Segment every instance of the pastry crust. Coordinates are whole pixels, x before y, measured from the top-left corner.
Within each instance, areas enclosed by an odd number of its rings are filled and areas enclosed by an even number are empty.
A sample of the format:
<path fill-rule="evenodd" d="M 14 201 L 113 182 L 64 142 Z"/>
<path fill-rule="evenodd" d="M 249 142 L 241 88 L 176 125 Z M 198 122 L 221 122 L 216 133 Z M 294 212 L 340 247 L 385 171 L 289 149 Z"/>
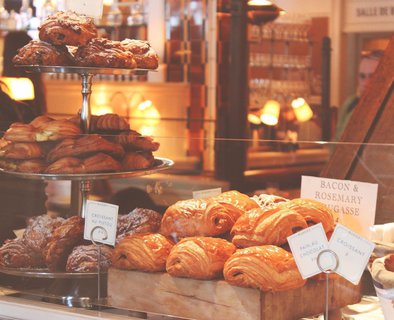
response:
<path fill-rule="evenodd" d="M 188 200 L 179 201 L 167 208 L 162 219 L 160 232 L 166 236 L 170 236 L 176 239 L 181 238 L 195 236 L 214 236 L 223 234 L 230 230 L 234 224 L 238 216 L 228 211 L 222 204 L 210 199 L 192 199 Z"/>
<path fill-rule="evenodd" d="M 49 162 L 53 162 L 64 157 L 82 157 L 99 152 L 105 153 L 110 155 L 116 158 L 121 158 L 124 154 L 124 150 L 121 145 L 109 142 L 109 141 L 96 134 L 92 134 L 90 135 L 86 135 L 80 138 L 76 139 L 66 139 L 62 141 L 53 148 L 48 154 L 47 159 Z"/>
<path fill-rule="evenodd" d="M 79 47 L 75 53 L 74 58 L 78 66 L 93 67 L 118 68 L 134 69 L 137 65 L 132 53 L 128 51 L 122 46 L 120 42 L 106 39 L 102 38 L 95 38 L 90 41 L 87 45 Z"/>
<path fill-rule="evenodd" d="M 45 262 L 48 267 L 50 271 L 56 271 L 65 270 L 66 263 L 68 256 L 71 252 L 73 248 L 81 243 L 83 239 L 84 225 L 84 221 L 81 217 L 77 216 L 73 216 L 62 222 L 62 224 L 55 229 L 50 238 L 45 248 L 44 252 L 44 256 Z"/>
<path fill-rule="evenodd" d="M 238 219 L 231 230 L 231 234 L 233 237 L 232 241 L 237 247 L 242 248 L 259 245 L 275 245 L 279 246 L 287 242 L 287 237 L 299 231 L 308 227 L 304 217 L 294 210 L 284 208 L 266 209 L 258 208 L 249 211 Z"/>
<path fill-rule="evenodd" d="M 85 45 L 92 39 L 97 37 L 97 30 L 93 18 L 84 15 L 69 11 L 63 12 L 64 11 L 59 11 L 52 15 L 49 15 L 39 28 L 39 38 L 52 44 L 57 45 L 65 45 L 76 46 Z"/>
<path fill-rule="evenodd" d="M 95 116 L 95 115 L 91 116 L 90 131 L 92 133 L 117 133 L 130 130 L 130 127 L 128 123 L 125 118 L 120 116 L 116 114 L 104 114 L 106 115 Z"/>
<path fill-rule="evenodd" d="M 123 132 L 118 135 L 110 136 L 107 137 L 109 140 L 120 144 L 126 149 L 124 150 L 133 151 L 143 150 L 148 151 L 157 151 L 160 145 L 159 143 L 154 141 L 152 137 L 146 136 L 142 136 L 139 132 L 132 130 L 128 130 L 130 131 Z"/>
<path fill-rule="evenodd" d="M 324 204 L 318 201 L 310 199 L 304 199 L 298 198 L 290 201 L 281 203 L 278 207 L 284 208 L 288 208 L 296 211 L 303 216 L 309 226 L 316 224 L 321 223 L 326 233 L 331 232 L 334 228 L 334 215 L 333 211 Z"/>
<path fill-rule="evenodd" d="M 125 153 L 124 157 L 122 160 L 122 169 L 125 171 L 140 170 L 149 168 L 153 166 L 155 162 L 154 158 L 152 153 L 147 151 L 142 151 L 134 152 L 130 151 Z"/>
<path fill-rule="evenodd" d="M 290 200 L 279 196 L 268 194 L 259 194 L 261 195 L 256 195 L 252 197 L 253 200 L 258 203 L 258 205 L 262 208 L 267 208 L 269 209 L 277 207 L 280 203 L 289 201 Z"/>
<path fill-rule="evenodd" d="M 224 264 L 227 260 L 235 251 L 235 246 L 231 243 L 223 239 L 208 237 L 193 237 L 183 239 L 173 247 L 167 259 L 166 269 L 169 274 L 176 277 L 182 277 L 207 280 L 222 277 Z"/>
<path fill-rule="evenodd" d="M 227 261 L 224 266 L 224 277 L 226 281 L 233 285 L 245 287 L 257 288 L 263 291 L 281 291 L 288 290 L 300 287 L 304 285 L 306 280 L 302 279 L 301 275 L 298 270 L 293 257 L 289 252 L 279 247 L 270 245 L 266 246 L 258 246 L 237 250 Z"/>
<path fill-rule="evenodd" d="M 154 234 L 136 234 L 126 237 L 115 246 L 112 259 L 112 264 L 115 268 L 130 270 L 138 270 L 148 272 L 156 272 L 165 271 L 166 263 L 167 258 L 173 245 L 173 243 L 161 234 L 156 233 Z"/>
<path fill-rule="evenodd" d="M 230 211 L 233 212 L 235 219 L 242 215 L 246 212 L 252 209 L 259 207 L 257 203 L 248 196 L 239 192 L 235 190 L 231 190 L 220 194 L 220 195 L 210 198 L 213 200 L 218 202 L 225 207 Z"/>
<path fill-rule="evenodd" d="M 0 266 L 4 267 L 13 268 L 36 268 L 44 266 L 43 260 L 41 255 L 32 250 L 23 243 L 22 239 L 15 239 L 11 240 L 7 240 L 4 245 L 0 249 Z"/>
<path fill-rule="evenodd" d="M 147 41 L 132 39 L 124 39 L 121 43 L 125 48 L 133 54 L 138 68 L 145 69 L 158 69 L 159 61 L 157 53 L 153 49 Z"/>
<path fill-rule="evenodd" d="M 12 62 L 17 65 L 33 65 L 56 66 L 66 66 L 74 64 L 72 56 L 68 52 L 66 47 L 58 46 L 54 46 L 46 42 L 37 40 L 31 40 L 28 44 L 18 50 L 16 55 L 13 57 Z"/>
<path fill-rule="evenodd" d="M 99 251 L 100 253 L 100 272 L 106 272 L 111 264 L 113 249 L 107 246 L 103 245 L 100 246 L 100 252 L 97 245 L 83 245 L 75 247 L 72 251 L 67 260 L 66 267 L 67 272 L 98 272 Z"/>
<path fill-rule="evenodd" d="M 37 143 L 28 143 L 18 142 L 12 143 L 12 142 L 1 139 L 0 144 L 0 157 L 3 158 L 14 159 L 18 160 L 29 159 L 43 158 L 45 154 L 41 146 Z"/>

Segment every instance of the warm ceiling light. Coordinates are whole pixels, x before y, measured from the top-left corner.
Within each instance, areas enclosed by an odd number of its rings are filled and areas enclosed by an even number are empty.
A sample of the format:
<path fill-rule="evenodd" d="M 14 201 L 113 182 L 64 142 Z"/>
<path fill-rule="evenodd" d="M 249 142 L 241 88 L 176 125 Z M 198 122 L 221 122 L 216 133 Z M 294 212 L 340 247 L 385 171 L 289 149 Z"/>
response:
<path fill-rule="evenodd" d="M 260 118 L 262 122 L 263 123 L 270 126 L 275 126 L 278 122 L 280 110 L 280 105 L 278 101 L 272 100 L 268 100 L 265 104 L 263 108 L 261 117 Z"/>
<path fill-rule="evenodd" d="M 7 94 L 9 94 L 12 99 L 17 100 L 33 100 L 35 97 L 34 90 L 34 86 L 31 80 L 28 78 L 18 77 L 20 78 L 8 77 L 1 77 L 1 81 L 5 84 L 8 90 L 7 89 Z"/>
<path fill-rule="evenodd" d="M 262 122 L 260 118 L 260 116 L 261 112 L 257 111 L 250 111 L 247 116 L 248 122 L 254 125 L 260 125 Z"/>
<path fill-rule="evenodd" d="M 248 3 L 249 6 L 267 6 L 272 5 L 272 2 L 271 1 L 263 0 L 249 0 Z"/>
<path fill-rule="evenodd" d="M 113 0 L 104 0 L 103 3 L 103 5 L 107 6 L 111 6 L 113 4 Z"/>
<path fill-rule="evenodd" d="M 296 117 L 299 122 L 305 122 L 310 120 L 313 116 L 313 112 L 308 103 L 302 98 L 297 98 L 290 102 Z"/>
<path fill-rule="evenodd" d="M 137 119 L 144 120 L 144 124 L 148 126 L 153 126 L 157 125 L 160 121 L 161 116 L 159 112 L 152 102 L 151 100 L 147 100 L 140 103 L 137 108 L 131 110 L 132 116 L 133 117 Z"/>

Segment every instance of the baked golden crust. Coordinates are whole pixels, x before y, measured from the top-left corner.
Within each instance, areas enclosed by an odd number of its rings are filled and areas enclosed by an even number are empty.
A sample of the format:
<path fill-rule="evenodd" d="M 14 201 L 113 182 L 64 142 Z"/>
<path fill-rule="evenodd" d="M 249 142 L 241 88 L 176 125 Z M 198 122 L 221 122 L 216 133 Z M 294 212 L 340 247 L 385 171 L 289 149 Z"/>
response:
<path fill-rule="evenodd" d="M 277 208 L 273 209 L 266 209 L 258 208 L 249 211 L 238 219 L 235 223 L 231 231 L 232 241 L 237 247 L 242 248 L 259 245 L 275 245 L 279 246 L 287 242 L 287 237 L 299 231 L 308 227 L 304 217 L 294 210 L 285 208 L 281 209 Z"/>
<path fill-rule="evenodd" d="M 95 38 L 90 41 L 87 45 L 79 47 L 76 52 L 74 56 L 77 65 L 81 66 L 90 67 L 120 68 L 132 69 L 136 67 L 136 62 L 132 53 L 128 51 L 122 46 L 120 42 L 106 39 L 102 38 Z"/>
<path fill-rule="evenodd" d="M 159 61 L 157 53 L 153 49 L 147 41 L 132 39 L 124 39 L 121 43 L 125 48 L 133 54 L 138 68 L 145 69 L 158 69 Z"/>
<path fill-rule="evenodd" d="M 175 239 L 194 236 L 214 236 L 223 234 L 230 230 L 238 217 L 233 215 L 233 212 L 229 212 L 222 204 L 210 199 L 191 199 L 187 200 L 179 201 L 167 208 L 162 219 L 160 231 L 163 235 L 174 237 Z"/>
<path fill-rule="evenodd" d="M 83 239 L 84 225 L 84 221 L 81 217 L 77 216 L 73 216 L 63 221 L 61 225 L 56 228 L 50 237 L 44 251 L 44 260 L 50 271 L 64 270 L 68 256 L 71 252 L 73 248 L 81 243 Z"/>
<path fill-rule="evenodd" d="M 270 194 L 258 194 L 260 195 L 255 195 L 251 198 L 262 208 L 266 208 L 271 209 L 277 207 L 280 203 L 289 201 L 290 200 L 279 196 L 278 196 Z"/>
<path fill-rule="evenodd" d="M 112 258 L 112 264 L 115 268 L 130 270 L 138 270 L 148 272 L 156 272 L 165 271 L 166 263 L 167 258 L 173 245 L 173 243 L 161 234 L 156 233 L 154 234 L 136 234 L 126 237 L 115 246 Z"/>
<path fill-rule="evenodd" d="M 44 159 L 39 159 L 19 160 L 7 159 L 0 159 L 0 168 L 1 168 L 7 171 L 11 171 L 25 173 L 43 173 L 47 165 Z"/>
<path fill-rule="evenodd" d="M 94 272 L 98 271 L 98 261 L 99 251 L 98 246 L 91 244 L 93 245 L 83 245 L 75 247 L 67 258 L 66 269 L 67 272 Z M 111 263 L 113 249 L 107 246 L 103 245 L 100 248 L 100 271 L 107 271 Z"/>
<path fill-rule="evenodd" d="M 116 158 L 122 158 L 124 154 L 124 150 L 122 146 L 118 144 L 112 143 L 107 140 L 96 134 L 92 134 L 90 135 L 86 135 L 80 138 L 74 139 L 66 139 L 62 141 L 53 148 L 48 154 L 47 159 L 49 162 L 53 162 L 62 158 L 67 157 L 81 157 L 100 152 L 108 154 Z"/>
<path fill-rule="evenodd" d="M 4 245 L 0 249 L 0 266 L 4 267 L 13 268 L 36 268 L 44 266 L 43 260 L 41 255 L 32 250 L 23 243 L 22 239 L 14 239 L 6 241 Z"/>
<path fill-rule="evenodd" d="M 155 161 L 153 156 L 151 152 L 145 151 L 139 151 L 135 152 L 129 151 L 130 152 L 126 152 L 122 160 L 122 169 L 126 171 L 138 170 L 145 169 L 149 168 L 153 166 Z"/>
<path fill-rule="evenodd" d="M 183 239 L 173 247 L 167 259 L 166 269 L 169 274 L 176 277 L 182 277 L 207 280 L 222 277 L 224 264 L 227 260 L 235 251 L 235 246 L 231 243 L 223 239 L 208 237 L 192 237 Z"/>
<path fill-rule="evenodd" d="M 84 15 L 69 11 L 63 12 L 64 11 L 59 11 L 52 15 L 49 15 L 39 28 L 39 38 L 44 41 L 48 42 L 55 45 L 66 45 L 75 46 L 86 45 L 89 41 L 97 36 L 97 30 L 93 18 Z"/>
<path fill-rule="evenodd" d="M 218 202 L 225 207 L 230 211 L 233 212 L 235 219 L 242 215 L 246 212 L 252 209 L 259 207 L 257 203 L 248 196 L 239 192 L 235 190 L 224 192 L 217 196 L 210 198 L 213 200 Z"/>
<path fill-rule="evenodd" d="M 125 118 L 120 116 L 116 114 L 104 114 L 106 115 L 94 116 L 96 115 L 91 116 L 90 131 L 92 133 L 116 133 L 130 129 L 129 125 Z"/>
<path fill-rule="evenodd" d="M 18 142 L 14 143 L 1 139 L 0 144 L 0 158 L 17 159 L 21 160 L 28 159 L 43 158 L 45 154 L 41 146 L 37 143 L 30 143 Z"/>
<path fill-rule="evenodd" d="M 288 208 L 296 211 L 303 216 L 309 226 L 316 224 L 321 223 L 326 233 L 331 232 L 334 228 L 334 215 L 333 211 L 324 204 L 318 201 L 310 199 L 304 199 L 298 198 L 292 200 L 288 202 L 284 202 L 279 205 L 280 208 Z"/>
<path fill-rule="evenodd" d="M 17 53 L 12 60 L 13 63 L 17 65 L 33 65 L 56 66 L 64 66 L 73 65 L 73 59 L 65 47 L 54 46 L 44 41 L 33 40 L 23 47 L 19 49 Z"/>
<path fill-rule="evenodd" d="M 267 246 L 256 246 L 238 250 L 227 260 L 224 266 L 224 277 L 226 281 L 233 285 L 245 287 L 257 288 L 263 291 L 281 291 L 288 290 L 300 287 L 304 285 L 306 281 L 301 276 L 298 270 L 293 257 L 289 252 L 279 247 L 269 245 Z"/>
<path fill-rule="evenodd" d="M 132 130 L 127 131 L 119 133 L 121 134 L 105 137 L 109 140 L 122 145 L 125 150 L 132 151 L 144 150 L 147 151 L 156 151 L 159 149 L 160 143 L 154 141 L 152 137 L 146 136 L 142 136 L 139 132 Z"/>
<path fill-rule="evenodd" d="M 136 208 L 128 214 L 119 216 L 117 224 L 117 234 L 116 241 L 118 242 L 128 236 L 133 234 L 140 233 L 154 233 L 159 230 L 162 216 L 157 212 L 153 210 L 141 208 Z"/>

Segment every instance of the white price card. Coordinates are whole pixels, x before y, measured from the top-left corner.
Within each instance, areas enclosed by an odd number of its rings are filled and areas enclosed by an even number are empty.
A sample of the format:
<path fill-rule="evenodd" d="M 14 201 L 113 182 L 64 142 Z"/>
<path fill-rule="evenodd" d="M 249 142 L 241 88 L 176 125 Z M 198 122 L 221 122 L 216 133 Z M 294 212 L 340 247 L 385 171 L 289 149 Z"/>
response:
<path fill-rule="evenodd" d="M 65 10 L 68 10 L 73 11 L 77 13 L 84 14 L 91 17 L 96 18 L 100 18 L 102 17 L 103 9 L 103 0 L 65 0 Z"/>
<path fill-rule="evenodd" d="M 317 257 L 321 251 L 328 249 L 328 241 L 321 222 L 311 227 L 305 229 L 292 235 L 287 238 L 291 250 L 298 268 L 304 280 L 315 275 L 321 273 L 317 263 Z M 323 259 L 320 259 L 320 263 L 324 270 L 332 268 L 334 261 L 328 257 L 324 260 L 324 254 L 322 254 Z"/>
<path fill-rule="evenodd" d="M 119 206 L 111 204 L 102 202 L 87 200 L 85 218 L 84 239 L 102 243 L 110 245 L 114 245 L 116 237 L 118 212 Z M 92 232 L 93 229 L 95 229 L 93 233 Z"/>
<path fill-rule="evenodd" d="M 218 195 L 222 193 L 222 189 L 220 188 L 214 188 L 212 189 L 208 189 L 196 191 L 193 191 L 193 199 L 199 199 L 213 197 Z"/>
<path fill-rule="evenodd" d="M 362 237 L 351 230 L 338 223 L 331 237 L 329 244 L 329 249 L 336 253 L 339 261 L 338 268 L 334 271 L 349 281 L 356 285 L 359 283 L 362 274 L 366 267 L 370 257 L 375 247 L 374 243 Z"/>
<path fill-rule="evenodd" d="M 301 189 L 301 198 L 305 198 L 314 199 L 325 204 L 335 212 L 335 220 L 363 236 L 369 238 L 370 227 L 374 226 L 377 197 L 378 185 L 376 184 L 345 180 L 306 176 L 302 176 Z"/>

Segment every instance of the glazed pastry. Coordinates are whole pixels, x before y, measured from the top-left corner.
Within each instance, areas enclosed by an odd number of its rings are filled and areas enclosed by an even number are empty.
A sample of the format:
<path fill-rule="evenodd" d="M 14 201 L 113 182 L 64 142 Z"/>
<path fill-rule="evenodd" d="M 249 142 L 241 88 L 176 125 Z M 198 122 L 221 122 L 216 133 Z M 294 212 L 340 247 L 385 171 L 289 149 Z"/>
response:
<path fill-rule="evenodd" d="M 324 204 L 315 200 L 309 199 L 304 199 L 298 198 L 292 200 L 288 202 L 281 203 L 279 206 L 282 208 L 288 208 L 296 211 L 303 216 L 309 226 L 316 224 L 321 223 L 326 233 L 331 232 L 334 228 L 334 214 L 331 209 Z"/>
<path fill-rule="evenodd" d="M 155 233 L 156 234 L 137 234 L 131 235 L 123 239 L 115 246 L 112 258 L 112 264 L 115 268 L 130 270 L 138 270 L 148 272 L 156 272 L 165 271 L 166 263 L 167 258 L 173 245 L 173 243 L 165 237 L 163 235 Z"/>
<path fill-rule="evenodd" d="M 155 161 L 153 156 L 151 152 L 146 151 L 136 152 L 128 151 L 130 152 L 126 152 L 124 157 L 122 161 L 122 169 L 126 171 L 138 170 L 145 169 L 149 168 L 153 166 Z"/>
<path fill-rule="evenodd" d="M 158 56 L 156 53 L 147 41 L 138 40 L 134 39 L 124 39 L 121 43 L 128 51 L 132 52 L 138 68 L 145 69 L 157 69 L 159 64 Z"/>
<path fill-rule="evenodd" d="M 157 212 L 153 210 L 140 208 L 136 208 L 128 214 L 119 216 L 117 224 L 117 234 L 116 241 L 118 242 L 123 239 L 127 236 L 138 233 L 156 233 L 159 229 L 162 216 Z"/>
<path fill-rule="evenodd" d="M 54 46 L 46 42 L 42 41 L 35 40 L 31 40 L 28 44 L 18 50 L 16 55 L 13 57 L 12 62 L 17 65 L 33 65 L 56 66 L 62 66 L 73 65 L 73 58 L 68 52 L 66 47 Z"/>
<path fill-rule="evenodd" d="M 94 115 L 91 117 L 90 130 L 91 133 L 115 133 L 130 130 L 129 124 L 126 119 L 116 114 L 106 114 L 104 115 L 96 116 Z"/>
<path fill-rule="evenodd" d="M 132 69 L 136 67 L 137 65 L 133 54 L 122 46 L 120 42 L 102 38 L 94 38 L 87 44 L 78 48 L 74 56 L 77 65 L 87 67 L 121 68 Z"/>
<path fill-rule="evenodd" d="M 78 245 L 83 241 L 84 221 L 81 217 L 77 216 L 73 216 L 63 221 L 61 225 L 56 228 L 49 239 L 44 251 L 44 260 L 50 271 L 54 271 L 65 270 L 66 263 L 68 256 L 72 251 L 73 248 Z"/>
<path fill-rule="evenodd" d="M 283 291 L 301 287 L 307 282 L 302 277 L 298 270 L 293 257 L 289 252 L 279 247 L 269 245 L 267 246 L 258 246 L 237 250 L 227 261 L 224 266 L 224 278 L 229 283 L 237 286 L 257 288 L 263 291 Z"/>
<path fill-rule="evenodd" d="M 50 122 L 54 121 L 56 120 L 46 115 L 41 115 L 39 116 L 38 116 L 30 122 L 30 126 L 31 125 L 35 128 L 43 128 L 46 124 Z"/>
<path fill-rule="evenodd" d="M 52 233 L 55 229 L 61 225 L 64 219 L 59 217 L 57 218 L 52 218 L 46 214 L 37 217 L 27 226 L 25 230 L 22 238 L 25 245 L 30 249 L 42 256 L 43 252 Z"/>
<path fill-rule="evenodd" d="M 256 201 L 261 208 L 267 208 L 269 209 L 277 207 L 280 203 L 289 201 L 290 200 L 279 196 L 268 194 L 259 194 L 261 195 L 256 195 L 251 198 L 255 201 Z"/>
<path fill-rule="evenodd" d="M 162 219 L 160 232 L 165 235 L 173 237 L 175 239 L 194 236 L 214 236 L 223 234 L 230 230 L 236 221 L 237 216 L 230 212 L 222 205 L 214 200 L 206 199 L 191 199 L 189 200 L 179 201 L 167 208 Z"/>
<path fill-rule="evenodd" d="M 83 164 L 83 160 L 73 157 L 64 157 L 52 163 L 48 166 L 45 169 L 45 173 L 52 174 L 60 174 L 58 173 L 67 174 L 79 174 L 84 172 Z"/>
<path fill-rule="evenodd" d="M 52 44 L 57 45 L 65 45 L 78 46 L 85 45 L 92 39 L 97 37 L 97 30 L 93 18 L 84 15 L 69 11 L 65 12 L 59 11 L 54 14 L 49 15 L 39 28 L 39 38 Z"/>
<path fill-rule="evenodd" d="M 116 158 L 121 158 L 124 154 L 124 150 L 121 145 L 110 142 L 100 136 L 95 134 L 87 135 L 77 139 L 66 139 L 61 142 L 54 147 L 48 154 L 47 159 L 49 162 L 53 162 L 64 157 L 80 157 L 87 156 L 93 153 L 102 152 L 110 155 Z"/>
<path fill-rule="evenodd" d="M 66 265 L 66 272 L 98 272 L 98 260 L 99 251 L 98 246 L 91 244 L 93 245 L 83 245 L 75 247 L 71 253 L 68 257 Z M 111 264 L 113 249 L 107 246 L 103 245 L 100 248 L 100 271 L 106 272 Z"/>
<path fill-rule="evenodd" d="M 238 219 L 232 228 L 231 233 L 233 237 L 232 241 L 237 247 L 242 248 L 259 245 L 266 245 L 270 244 L 279 246 L 287 242 L 287 237 L 299 231 L 308 227 L 304 217 L 294 210 L 285 208 L 265 209 L 258 208 L 249 211 Z"/>
<path fill-rule="evenodd" d="M 1 139 L 0 144 L 1 144 L 0 149 L 0 157 L 4 158 L 15 159 L 21 159 L 19 160 L 27 159 L 31 159 L 40 158 L 44 157 L 44 152 L 41 147 L 38 143 L 26 143 L 20 142 L 12 143 L 7 140 L 6 144 L 4 139 Z"/>
<path fill-rule="evenodd" d="M 246 212 L 250 210 L 258 207 L 257 203 L 250 198 L 250 197 L 235 190 L 231 190 L 233 191 L 228 191 L 220 194 L 220 195 L 211 198 L 211 199 L 218 202 L 228 209 L 229 211 L 233 211 L 236 219 L 240 216 Z"/>
<path fill-rule="evenodd" d="M 223 239 L 208 237 L 191 237 L 183 239 L 173 247 L 167 259 L 166 269 L 169 274 L 176 277 L 182 277 L 207 280 L 217 278 L 222 276 L 224 264 L 227 260 L 235 251 L 235 246 L 231 243 Z"/>
<path fill-rule="evenodd" d="M 13 123 L 9 128 L 4 134 L 4 139 L 14 142 L 36 142 L 37 140 L 38 130 L 31 125 L 29 124 L 17 123 Z"/>
<path fill-rule="evenodd" d="M 4 245 L 0 249 L 0 266 L 10 268 L 37 268 L 45 266 L 42 259 L 42 256 L 33 251 L 23 243 L 22 239 L 14 239 L 6 241 Z"/>
<path fill-rule="evenodd" d="M 130 131 L 120 133 L 119 135 L 111 136 L 106 137 L 111 141 L 121 144 L 125 150 L 132 151 L 140 150 L 151 151 L 158 151 L 160 144 L 157 142 L 153 141 L 153 138 L 147 136 L 143 136 L 139 133 L 133 130 L 128 130 Z"/>

